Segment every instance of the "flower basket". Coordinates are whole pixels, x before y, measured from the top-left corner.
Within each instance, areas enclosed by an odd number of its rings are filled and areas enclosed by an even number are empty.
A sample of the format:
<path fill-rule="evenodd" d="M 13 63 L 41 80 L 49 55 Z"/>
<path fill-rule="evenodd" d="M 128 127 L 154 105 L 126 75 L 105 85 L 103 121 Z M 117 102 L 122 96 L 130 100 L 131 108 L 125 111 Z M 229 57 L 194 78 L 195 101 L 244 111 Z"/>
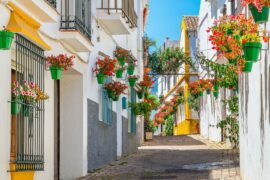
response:
<path fill-rule="evenodd" d="M 269 11 L 269 7 L 264 6 L 261 11 L 260 13 L 257 8 L 251 4 L 249 4 L 249 8 L 251 12 L 254 19 L 255 23 L 259 24 L 262 23 L 266 23 L 268 21 Z"/>
<path fill-rule="evenodd" d="M 24 104 L 23 107 L 23 113 L 24 117 L 30 117 L 33 113 L 33 104 L 29 103 L 31 104 Z"/>
<path fill-rule="evenodd" d="M 12 115 L 16 115 L 16 114 L 20 113 L 22 104 L 21 105 L 21 100 L 14 98 L 13 98 L 11 102 L 11 113 Z"/>
<path fill-rule="evenodd" d="M 9 31 L 7 31 L 3 30 L 5 31 L 0 31 L 0 49 L 2 49 L 6 50 L 10 49 L 12 42 L 12 41 L 14 37 L 14 33 Z"/>
<path fill-rule="evenodd" d="M 118 61 L 121 66 L 124 66 L 125 64 L 125 58 L 124 57 L 121 57 L 117 58 Z"/>
<path fill-rule="evenodd" d="M 122 78 L 123 74 L 123 70 L 116 70 L 116 77 L 118 78 Z"/>
<path fill-rule="evenodd" d="M 100 74 L 102 73 L 98 74 L 97 75 L 97 80 L 98 84 L 104 84 L 105 77 L 104 74 Z"/>
<path fill-rule="evenodd" d="M 130 87 L 134 87 L 136 83 L 137 79 L 138 78 L 129 78 L 129 83 Z"/>
<path fill-rule="evenodd" d="M 144 91 L 139 91 L 138 90 L 137 95 L 139 99 L 143 99 L 144 95 Z"/>
<path fill-rule="evenodd" d="M 246 61 L 244 66 L 242 70 L 242 72 L 251 72 L 252 71 L 253 63 L 252 61 Z"/>
<path fill-rule="evenodd" d="M 134 74 L 135 66 L 129 66 L 128 65 L 127 72 L 129 75 L 133 75 Z"/>
<path fill-rule="evenodd" d="M 257 62 L 257 61 L 259 57 L 260 52 L 262 45 L 260 42 L 246 42 L 248 43 L 244 43 L 243 46 L 244 56 L 246 61 L 250 61 Z"/>
<path fill-rule="evenodd" d="M 62 76 L 62 71 L 63 73 L 64 68 L 54 66 L 50 66 L 50 70 L 52 79 L 55 80 L 60 80 Z"/>

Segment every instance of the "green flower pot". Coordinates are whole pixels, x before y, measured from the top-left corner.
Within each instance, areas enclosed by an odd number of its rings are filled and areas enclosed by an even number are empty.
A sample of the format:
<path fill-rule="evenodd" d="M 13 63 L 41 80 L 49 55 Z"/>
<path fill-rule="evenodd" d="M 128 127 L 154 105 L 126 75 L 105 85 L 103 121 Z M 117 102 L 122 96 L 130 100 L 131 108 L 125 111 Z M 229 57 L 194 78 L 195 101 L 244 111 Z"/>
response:
<path fill-rule="evenodd" d="M 137 91 L 137 95 L 139 99 L 143 99 L 144 93 L 143 91 L 139 91 L 138 93 Z"/>
<path fill-rule="evenodd" d="M 21 101 L 18 99 L 14 98 L 13 100 L 12 98 L 11 107 L 11 113 L 12 115 L 16 115 L 16 114 L 20 113 L 22 104 L 21 105 Z"/>
<path fill-rule="evenodd" d="M 227 31 L 227 35 L 232 35 L 233 34 L 233 30 L 230 28 L 228 28 Z"/>
<path fill-rule="evenodd" d="M 241 36 L 239 35 L 235 35 L 234 38 L 235 40 L 240 41 L 241 40 Z"/>
<path fill-rule="evenodd" d="M 219 92 L 213 92 L 214 97 L 217 98 L 218 98 L 219 94 Z"/>
<path fill-rule="evenodd" d="M 116 70 L 116 77 L 118 78 L 122 78 L 123 74 L 123 70 Z"/>
<path fill-rule="evenodd" d="M 128 66 L 127 68 L 127 72 L 129 75 L 133 75 L 134 74 L 135 66 Z"/>
<path fill-rule="evenodd" d="M 209 89 L 206 90 L 208 96 L 209 95 L 211 94 L 211 90 Z"/>
<path fill-rule="evenodd" d="M 247 61 L 246 60 L 245 65 L 242 71 L 243 72 L 247 72 L 247 73 L 252 71 L 253 63 L 252 61 Z"/>
<path fill-rule="evenodd" d="M 129 83 L 130 87 L 134 87 L 137 80 L 137 78 L 129 78 Z"/>
<path fill-rule="evenodd" d="M 122 57 L 117 59 L 119 63 L 123 66 L 125 65 L 125 59 L 126 58 Z"/>
<path fill-rule="evenodd" d="M 23 107 L 23 113 L 24 117 L 30 117 L 33 113 L 33 104 L 24 104 Z"/>
<path fill-rule="evenodd" d="M 259 12 L 257 8 L 253 5 L 250 4 L 249 7 L 250 10 L 254 19 L 255 23 L 259 24 L 262 23 L 266 23 L 268 21 L 269 11 L 269 7 L 263 7 L 261 12 Z"/>
<path fill-rule="evenodd" d="M 219 86 L 218 85 L 214 85 L 214 92 L 218 92 L 219 90 Z"/>
<path fill-rule="evenodd" d="M 102 73 L 98 74 L 97 75 L 97 80 L 98 84 L 104 84 L 105 78 L 104 74 L 100 74 Z"/>
<path fill-rule="evenodd" d="M 64 68 L 62 68 L 54 66 L 50 66 L 50 70 L 52 79 L 55 80 L 60 80 L 62 76 L 62 71 L 63 73 Z"/>
<path fill-rule="evenodd" d="M 199 96 L 203 97 L 201 96 L 203 96 L 203 92 L 199 92 L 199 94 L 198 92 Z"/>
<path fill-rule="evenodd" d="M 12 42 L 12 41 L 14 37 L 14 33 L 13 32 L 5 31 L 0 31 L 0 49 L 6 50 L 10 49 Z"/>
<path fill-rule="evenodd" d="M 113 96 L 111 97 L 112 101 L 118 101 L 119 100 L 119 96 Z"/>
<path fill-rule="evenodd" d="M 244 57 L 246 61 L 250 61 L 257 62 L 257 61 L 259 57 L 260 52 L 262 45 L 260 42 L 248 42 L 243 44 Z"/>

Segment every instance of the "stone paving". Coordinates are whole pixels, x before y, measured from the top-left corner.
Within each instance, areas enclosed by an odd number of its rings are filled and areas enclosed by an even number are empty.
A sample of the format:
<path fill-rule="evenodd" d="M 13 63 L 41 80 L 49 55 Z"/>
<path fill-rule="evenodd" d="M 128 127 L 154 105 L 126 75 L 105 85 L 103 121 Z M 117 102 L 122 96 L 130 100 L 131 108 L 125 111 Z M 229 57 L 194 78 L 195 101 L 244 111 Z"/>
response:
<path fill-rule="evenodd" d="M 160 137 L 154 137 L 154 140 L 147 142 L 142 146 L 138 148 L 138 152 L 119 160 L 89 174 L 85 177 L 80 178 L 80 180 L 142 180 L 163 179 L 168 180 L 172 179 L 181 180 L 226 180 L 240 180 L 239 169 L 239 157 L 237 150 L 232 150 L 228 145 L 219 143 L 211 142 L 197 135 L 192 135 L 188 136 Z"/>

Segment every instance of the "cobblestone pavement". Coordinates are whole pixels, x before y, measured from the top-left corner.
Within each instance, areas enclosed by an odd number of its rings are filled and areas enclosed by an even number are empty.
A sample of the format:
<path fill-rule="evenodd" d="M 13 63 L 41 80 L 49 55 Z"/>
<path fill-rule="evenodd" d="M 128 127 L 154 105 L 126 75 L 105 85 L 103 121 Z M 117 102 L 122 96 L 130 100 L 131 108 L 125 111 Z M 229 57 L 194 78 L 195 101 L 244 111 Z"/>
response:
<path fill-rule="evenodd" d="M 82 178 L 79 180 L 142 180 L 163 179 L 168 180 L 172 179 L 183 180 L 213 180 L 240 180 L 239 169 L 239 159 L 237 150 L 230 149 L 227 145 L 218 143 L 211 142 L 197 135 L 191 135 L 189 136 L 159 137 L 154 137 L 153 141 L 146 142 L 143 146 L 139 147 L 138 152 L 131 155 L 93 172 Z"/>

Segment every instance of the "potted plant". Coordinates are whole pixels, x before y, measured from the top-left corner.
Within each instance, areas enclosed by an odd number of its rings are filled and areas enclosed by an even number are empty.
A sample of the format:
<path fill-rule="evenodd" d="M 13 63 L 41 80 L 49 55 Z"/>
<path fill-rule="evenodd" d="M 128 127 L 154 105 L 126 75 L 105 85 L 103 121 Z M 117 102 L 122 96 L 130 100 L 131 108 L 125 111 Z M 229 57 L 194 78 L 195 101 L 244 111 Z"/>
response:
<path fill-rule="evenodd" d="M 154 121 L 148 120 L 143 121 L 146 123 L 144 123 L 145 131 L 145 140 L 146 140 L 148 141 L 153 139 L 153 133 L 155 130 L 155 128 L 153 122 Z"/>
<path fill-rule="evenodd" d="M 206 82 L 204 86 L 204 89 L 206 89 L 207 94 L 210 95 L 213 87 L 212 82 L 211 84 L 210 80 L 206 80 L 205 82 Z"/>
<path fill-rule="evenodd" d="M 22 88 L 20 84 L 18 82 L 14 81 L 11 86 L 11 93 L 12 97 L 11 104 L 11 114 L 14 115 L 18 114 L 21 110 L 22 102 Z"/>
<path fill-rule="evenodd" d="M 65 54 L 61 54 L 57 56 L 52 55 L 47 57 L 46 58 L 46 62 L 48 67 L 49 67 L 51 74 L 52 79 L 55 80 L 60 80 L 62 75 L 62 72 L 67 70 L 74 65 L 74 62 L 75 56 L 71 56 L 69 57 Z"/>
<path fill-rule="evenodd" d="M 42 91 L 36 83 L 24 81 L 24 83 L 22 86 L 22 91 L 23 109 L 23 113 L 25 117 L 29 117 L 33 112 L 33 108 L 35 107 L 35 103 L 42 100 L 46 100 L 50 97 Z"/>
<path fill-rule="evenodd" d="M 136 82 L 137 81 L 139 77 L 135 75 L 130 75 L 128 78 L 128 79 L 130 86 L 130 87 L 134 87 Z"/>
<path fill-rule="evenodd" d="M 124 72 L 126 68 L 123 66 L 117 66 L 117 64 L 115 70 L 116 78 L 122 78 L 123 74 L 123 72 Z"/>
<path fill-rule="evenodd" d="M 127 50 L 120 48 L 116 48 L 115 52 L 114 50 L 114 56 L 117 58 L 118 62 L 122 65 L 120 66 L 124 66 L 128 57 L 128 56 L 130 52 Z"/>
<path fill-rule="evenodd" d="M 143 99 L 144 95 L 144 90 L 142 89 L 136 92 L 139 99 Z"/>
<path fill-rule="evenodd" d="M 127 59 L 128 67 L 127 68 L 127 72 L 129 75 L 133 75 L 134 73 L 137 60 L 136 61 L 133 57 L 129 56 Z"/>
<path fill-rule="evenodd" d="M 264 23 L 268 21 L 269 11 L 270 2 L 267 0 L 243 0 L 241 1 L 244 6 L 248 5 L 253 17 L 255 22 L 259 24 L 262 23 Z"/>
<path fill-rule="evenodd" d="M 97 80 L 98 84 L 104 84 L 105 77 L 109 76 L 113 76 L 115 72 L 114 67 L 115 69 L 116 60 L 106 56 L 104 59 L 100 59 L 99 57 L 96 63 L 96 68 L 92 71 L 95 73 L 96 73 Z"/>
<path fill-rule="evenodd" d="M 176 92 L 179 96 L 183 96 L 184 94 L 184 87 L 182 86 L 178 88 Z"/>
<path fill-rule="evenodd" d="M 6 29 L 2 30 L 0 32 L 0 49 L 6 50 L 10 49 L 14 36 L 14 33 L 6 30 Z"/>
<path fill-rule="evenodd" d="M 242 37 L 242 43 L 244 54 L 245 60 L 248 61 L 257 62 L 257 61 L 259 57 L 260 51 L 262 47 L 261 40 L 257 33 L 253 33 L 251 34 L 247 34 L 243 36 Z"/>
<path fill-rule="evenodd" d="M 121 82 L 111 81 L 113 82 L 104 85 L 104 89 L 107 91 L 108 97 L 112 99 L 113 101 L 117 101 L 119 100 L 119 96 L 128 88 L 125 84 L 119 83 Z"/>

